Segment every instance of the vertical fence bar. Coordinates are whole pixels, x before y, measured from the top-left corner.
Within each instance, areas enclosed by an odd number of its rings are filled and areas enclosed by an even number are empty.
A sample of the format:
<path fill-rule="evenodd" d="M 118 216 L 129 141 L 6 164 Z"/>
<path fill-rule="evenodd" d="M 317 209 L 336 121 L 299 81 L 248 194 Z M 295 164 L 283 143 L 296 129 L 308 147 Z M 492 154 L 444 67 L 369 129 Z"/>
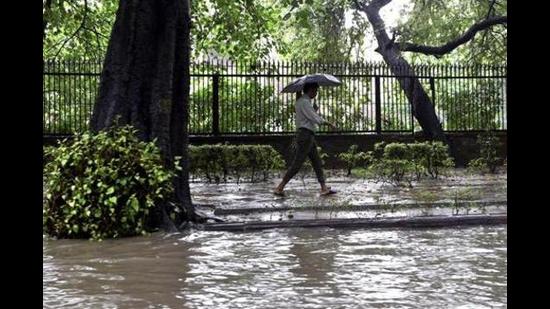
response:
<path fill-rule="evenodd" d="M 467 93 L 475 97 L 474 88 L 475 79 L 470 78 L 469 80 L 468 78 L 468 83 L 466 88 Z M 470 129 L 470 130 L 474 128 L 473 113 L 472 108 L 470 108 L 469 111 L 467 119 L 468 129 Z M 466 71 L 466 75 L 469 76 L 473 76 L 471 73 L 471 66 L 469 66 Z"/>
<path fill-rule="evenodd" d="M 216 69 L 212 70 L 206 65 L 203 63 L 197 63 L 197 72 L 201 75 L 197 79 L 198 88 L 200 92 L 200 96 L 197 102 L 198 106 L 196 106 L 197 114 L 199 114 L 202 121 L 200 124 L 200 130 L 201 134 L 213 134 L 213 114 L 212 103 L 214 99 L 213 84 L 211 89 L 210 83 L 212 78 L 212 84 L 213 82 L 213 75 L 219 71 L 219 60 L 216 58 Z M 222 104 L 220 97 L 223 88 L 222 84 L 223 82 L 221 78 L 219 78 L 218 101 L 218 106 Z M 214 62 L 212 61 L 212 66 Z"/>
<path fill-rule="evenodd" d="M 253 103 L 248 95 L 248 90 L 247 92 L 249 82 L 247 78 L 248 77 L 236 76 L 236 81 L 235 85 L 236 93 L 236 100 L 239 105 L 237 108 L 236 112 L 238 111 L 241 121 L 241 130 L 242 130 L 242 124 L 245 124 L 244 131 L 248 131 L 249 122 L 248 119 L 250 119 L 249 114 L 250 107 Z M 235 67 L 234 74 L 242 74 L 242 65 L 238 65 L 242 63 L 241 61 L 234 63 Z"/>
<path fill-rule="evenodd" d="M 235 114 L 235 122 L 234 127 L 232 133 L 241 133 L 243 125 L 243 113 L 238 113 L 235 111 L 239 111 L 243 108 L 242 103 L 239 99 L 239 93 L 238 89 L 242 86 L 239 84 L 239 80 L 236 75 L 234 62 L 230 60 L 228 61 L 229 65 L 230 71 L 232 81 L 230 89 L 231 97 L 235 107 L 232 112 Z M 246 124 L 245 127 L 246 130 Z"/>
<path fill-rule="evenodd" d="M 258 70 L 255 75 L 254 78 L 254 104 L 253 102 L 254 108 L 254 116 L 253 118 L 256 123 L 260 122 L 262 118 L 261 115 L 262 108 L 260 100 L 258 100 L 258 87 L 261 87 L 262 81 L 262 77 L 257 75 L 259 74 L 263 74 L 264 72 L 265 67 L 265 63 L 266 62 L 262 61 L 258 63 Z"/>
<path fill-rule="evenodd" d="M 432 103 L 434 107 L 435 110 L 436 108 L 436 100 L 435 85 L 435 81 L 433 76 L 432 75 L 429 79 L 431 94 Z"/>
<path fill-rule="evenodd" d="M 80 132 L 81 127 L 80 122 L 80 115 L 79 115 L 82 103 L 80 94 L 82 90 L 81 77 L 79 68 L 80 60 L 73 60 L 73 67 L 71 73 L 76 75 L 70 75 L 73 82 L 74 95 L 71 104 L 71 108 L 73 111 L 73 132 Z"/>
<path fill-rule="evenodd" d="M 213 76 L 213 89 L 212 94 L 213 92 L 212 105 L 212 132 L 214 136 L 219 136 L 220 132 L 219 119 L 219 74 L 216 72 Z"/>
<path fill-rule="evenodd" d="M 486 103 L 488 100 L 489 104 L 489 107 L 487 107 L 488 110 L 492 110 L 491 109 L 490 103 L 492 98 L 491 84 L 489 76 L 489 67 L 488 65 L 484 65 L 483 75 L 486 76 L 485 79 L 485 95 Z M 489 129 L 489 120 L 490 122 L 489 115 L 490 113 L 486 112 L 484 116 L 484 129 Z"/>
<path fill-rule="evenodd" d="M 92 75 L 85 78 L 84 84 L 86 88 L 86 94 L 82 96 L 84 97 L 86 102 L 85 103 L 83 107 L 83 124 L 86 131 L 88 127 L 87 123 L 89 118 L 88 113 L 88 107 L 91 103 L 92 99 L 91 100 L 92 90 L 91 81 L 95 76 L 96 75 Z M 90 64 L 91 60 L 89 60 L 85 63 L 84 67 L 86 72 L 93 72 L 90 68 Z"/>
<path fill-rule="evenodd" d="M 449 78 L 446 79 L 447 87 L 446 92 L 447 90 L 448 101 L 449 105 L 449 109 L 451 113 L 453 121 L 452 124 L 453 124 L 451 130 L 456 131 L 457 129 L 456 105 L 455 98 L 452 91 L 453 91 L 452 82 L 453 84 L 454 80 L 452 77 L 453 73 L 451 64 L 445 66 L 446 70 L 446 74 Z"/>
<path fill-rule="evenodd" d="M 503 67 L 504 75 L 505 75 L 504 80 L 504 87 L 503 91 L 504 91 L 503 105 L 506 105 L 504 106 L 503 107 L 503 126 L 502 128 L 507 130 L 508 108 L 509 104 L 508 99 L 509 99 L 508 92 L 507 70 L 507 68 Z"/>
<path fill-rule="evenodd" d="M 61 80 L 62 75 L 58 73 L 55 77 L 56 85 L 55 89 L 58 94 L 57 105 L 56 122 L 58 124 L 56 129 L 57 133 L 61 134 L 62 133 L 64 129 L 63 120 L 64 115 L 63 110 L 63 103 L 65 99 L 65 94 L 60 90 L 64 87 L 62 87 L 62 78 Z M 56 61 L 55 65 L 56 69 L 55 71 L 60 73 L 61 72 L 61 68 L 62 66 L 61 61 L 57 60 Z"/>
<path fill-rule="evenodd" d="M 71 105 L 74 94 L 73 93 L 73 89 L 71 86 L 71 75 L 64 75 L 63 82 L 64 80 L 64 85 L 63 89 L 68 93 L 67 99 L 64 106 L 65 115 L 65 119 L 64 123 L 66 124 L 66 129 L 65 133 L 68 133 L 72 131 L 72 124 Z M 71 65 L 73 61 L 69 60 L 64 62 L 64 72 L 67 73 L 71 72 Z"/>
<path fill-rule="evenodd" d="M 59 124 L 58 129 L 59 133 L 63 133 L 65 129 L 65 122 L 63 121 L 64 117 L 64 111 L 63 107 L 65 100 L 65 93 L 61 91 L 64 87 L 63 88 L 62 83 L 63 81 L 61 77 L 64 76 L 60 74 L 56 76 L 57 84 L 57 88 L 59 89 L 56 89 L 60 95 L 59 94 L 58 110 L 58 114 Z M 57 67 L 57 72 L 61 72 L 62 70 L 62 65 L 61 61 L 57 61 L 56 65 Z"/>
<path fill-rule="evenodd" d="M 226 129 L 226 133 L 230 133 L 234 132 L 235 124 L 237 122 L 236 117 L 236 113 L 234 113 L 235 108 L 236 110 L 235 102 L 233 98 L 233 93 L 232 89 L 234 84 L 234 78 L 231 74 L 231 69 L 229 65 L 229 61 L 227 58 L 225 61 L 226 76 L 225 79 L 226 82 L 224 87 L 226 94 L 224 98 L 225 111 L 229 116 L 229 123 Z"/>
<path fill-rule="evenodd" d="M 275 75 L 272 81 L 272 90 L 270 102 L 271 106 L 272 119 L 271 124 L 270 130 L 273 132 L 279 132 L 280 128 L 278 125 L 278 121 L 277 108 L 281 108 L 278 100 L 274 98 L 277 96 L 281 78 L 280 75 L 282 74 L 281 67 L 284 66 L 279 59 L 278 61 L 274 61 L 274 65 Z"/>
<path fill-rule="evenodd" d="M 218 90 L 218 97 L 219 105 L 221 109 L 222 113 L 220 116 L 220 133 L 224 133 L 229 125 L 227 119 L 228 113 L 226 109 L 227 107 L 227 85 L 226 87 L 227 81 L 227 75 L 225 71 L 224 72 L 223 60 L 216 59 L 216 69 L 211 74 L 220 74 L 220 80 L 219 84 L 220 86 L 220 90 Z"/>
<path fill-rule="evenodd" d="M 225 85 L 226 94 L 225 99 L 225 105 L 226 111 L 230 116 L 230 125 L 228 125 L 227 130 L 228 133 L 231 133 L 235 131 L 236 123 L 237 123 L 236 114 L 234 111 L 237 107 L 236 108 L 234 97 L 233 99 L 233 94 L 234 78 L 231 73 L 231 68 L 229 64 L 229 60 L 226 58 L 225 65 L 227 77 L 226 78 L 227 82 Z"/>
<path fill-rule="evenodd" d="M 57 113 L 56 118 L 58 124 L 56 129 L 56 133 L 60 133 L 60 135 L 63 131 L 63 108 L 62 110 L 63 103 L 65 99 L 65 93 L 62 93 L 61 90 L 63 88 L 61 85 L 62 80 L 61 79 L 61 75 L 57 74 L 54 78 L 57 84 L 55 89 L 58 94 L 57 107 Z M 61 62 L 57 59 L 55 65 L 56 70 L 54 71 L 58 72 L 61 72 Z"/>
<path fill-rule="evenodd" d="M 76 132 L 76 109 L 74 105 L 74 102 L 76 99 L 77 94 L 76 81 L 73 75 L 67 75 L 68 83 L 71 90 L 71 97 L 68 105 L 69 111 L 69 122 L 70 132 L 72 133 Z M 75 67 L 76 61 L 71 59 L 70 64 L 68 70 L 69 73 L 73 73 L 75 71 Z"/>
<path fill-rule="evenodd" d="M 484 90 L 485 88 L 483 74 L 483 65 L 480 64 L 478 69 L 480 78 L 479 92 L 478 95 L 481 99 L 480 98 L 480 102 L 483 101 L 483 97 L 485 92 Z M 477 113 L 478 123 L 477 128 L 479 129 L 483 127 L 483 119 L 482 115 L 478 109 Z"/>
<path fill-rule="evenodd" d="M 79 121 L 78 123 L 79 131 L 83 131 L 83 122 L 82 111 L 85 105 L 86 105 L 86 101 L 82 99 L 85 97 L 85 93 L 87 92 L 85 85 L 85 83 L 86 79 L 84 75 L 82 75 L 83 70 L 82 69 L 82 61 L 78 61 L 78 69 L 79 75 L 77 76 L 79 81 L 79 88 L 81 91 L 81 93 L 79 93 L 79 101 L 78 107 Z M 84 104 L 81 103 L 84 102 Z"/>
<path fill-rule="evenodd" d="M 43 134 L 48 131 L 49 118 L 49 114 L 47 114 L 49 103 L 47 99 L 47 93 L 46 95 L 47 86 L 46 88 L 47 82 L 47 76 L 43 73 L 47 71 L 47 62 L 43 61 L 42 62 L 42 70 L 43 74 L 42 78 L 43 96 L 43 102 L 42 106 L 43 120 L 42 130 Z"/>
<path fill-rule="evenodd" d="M 376 76 L 375 79 L 375 130 L 377 134 L 381 134 L 382 130 L 381 121 L 381 107 L 380 86 L 380 76 Z"/>

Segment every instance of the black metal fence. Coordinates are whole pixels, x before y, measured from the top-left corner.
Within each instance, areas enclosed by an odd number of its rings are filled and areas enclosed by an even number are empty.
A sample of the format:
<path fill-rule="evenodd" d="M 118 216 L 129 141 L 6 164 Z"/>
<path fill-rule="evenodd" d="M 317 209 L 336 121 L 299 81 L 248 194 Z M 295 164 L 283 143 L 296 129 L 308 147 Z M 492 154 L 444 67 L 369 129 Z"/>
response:
<path fill-rule="evenodd" d="M 189 132 L 194 135 L 265 134 L 281 134 L 294 132 L 294 94 L 283 94 L 279 91 L 296 77 L 315 72 L 326 72 L 339 77 L 343 83 L 341 87 L 327 88 L 321 87 L 316 102 L 320 107 L 320 113 L 328 119 L 336 123 L 340 133 L 359 133 L 412 132 L 421 128 L 413 117 L 411 106 L 396 78 L 385 64 L 369 63 L 330 63 L 274 62 L 252 63 L 221 61 L 192 64 L 191 71 Z M 445 131 L 507 130 L 506 118 L 507 102 L 506 90 L 507 70 L 505 66 L 413 65 L 414 75 L 406 78 L 417 78 L 431 99 Z M 70 134 L 86 130 L 98 91 L 101 68 L 101 61 L 44 61 L 43 98 L 44 119 L 43 130 L 45 135 Z M 335 132 L 330 129 L 322 127 L 320 133 Z"/>

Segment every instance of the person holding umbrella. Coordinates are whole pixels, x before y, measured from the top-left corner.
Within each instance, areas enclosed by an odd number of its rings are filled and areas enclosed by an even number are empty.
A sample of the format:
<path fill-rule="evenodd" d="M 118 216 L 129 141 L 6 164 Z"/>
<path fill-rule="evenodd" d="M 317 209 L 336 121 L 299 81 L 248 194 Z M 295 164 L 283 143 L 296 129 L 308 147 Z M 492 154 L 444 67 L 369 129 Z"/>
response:
<path fill-rule="evenodd" d="M 325 179 L 321 164 L 321 159 L 317 150 L 317 145 L 315 139 L 315 133 L 320 125 L 326 124 L 336 129 L 335 125 L 317 114 L 311 102 L 317 95 L 319 84 L 330 85 L 337 85 L 342 84 L 335 77 L 327 74 L 315 74 L 305 76 L 296 80 L 287 86 L 282 92 L 296 92 L 303 90 L 304 94 L 296 101 L 295 109 L 296 113 L 296 125 L 297 131 L 295 140 L 297 145 L 291 164 L 280 183 L 273 192 L 275 195 L 284 196 L 284 188 L 291 178 L 295 176 L 305 161 L 308 156 L 310 159 L 319 183 L 321 187 L 320 195 L 327 195 L 337 193 L 325 184 Z"/>

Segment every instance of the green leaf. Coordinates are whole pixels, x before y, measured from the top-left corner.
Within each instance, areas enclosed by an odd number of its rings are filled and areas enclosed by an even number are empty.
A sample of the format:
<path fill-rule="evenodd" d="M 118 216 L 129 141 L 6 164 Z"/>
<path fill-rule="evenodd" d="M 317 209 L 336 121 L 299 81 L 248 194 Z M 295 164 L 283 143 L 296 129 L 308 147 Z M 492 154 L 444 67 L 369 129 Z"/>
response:
<path fill-rule="evenodd" d="M 131 206 L 133 210 L 137 212 L 139 209 L 139 202 L 136 197 L 132 197 L 131 200 L 130 206 Z"/>

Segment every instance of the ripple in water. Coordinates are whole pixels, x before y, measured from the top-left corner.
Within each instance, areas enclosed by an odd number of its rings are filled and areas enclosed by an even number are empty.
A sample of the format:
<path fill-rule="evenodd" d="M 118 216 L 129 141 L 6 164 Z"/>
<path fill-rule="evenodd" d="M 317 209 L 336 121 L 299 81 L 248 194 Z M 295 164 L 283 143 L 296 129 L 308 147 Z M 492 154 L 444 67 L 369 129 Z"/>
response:
<path fill-rule="evenodd" d="M 493 308 L 506 307 L 507 289 L 506 226 L 470 228 L 407 230 L 374 230 L 315 228 L 303 229 L 281 229 L 247 233 L 223 232 L 199 232 L 104 241 L 100 243 L 74 240 L 44 240 L 43 258 L 44 308 L 330 308 Z"/>

